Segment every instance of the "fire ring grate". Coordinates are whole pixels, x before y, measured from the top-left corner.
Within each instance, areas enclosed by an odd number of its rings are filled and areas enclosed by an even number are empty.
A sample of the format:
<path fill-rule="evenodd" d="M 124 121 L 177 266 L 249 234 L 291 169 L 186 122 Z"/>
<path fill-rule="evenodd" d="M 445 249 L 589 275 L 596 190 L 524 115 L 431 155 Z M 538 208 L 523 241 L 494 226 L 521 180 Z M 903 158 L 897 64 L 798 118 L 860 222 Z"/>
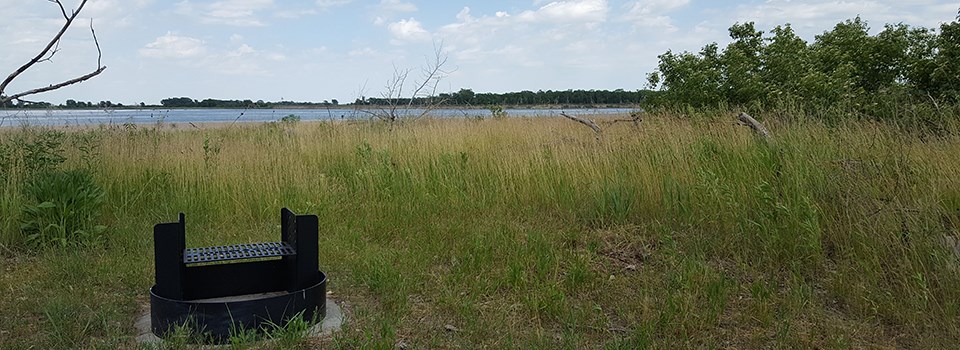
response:
<path fill-rule="evenodd" d="M 292 246 L 284 242 L 264 242 L 262 243 L 240 244 L 234 245 L 194 248 L 187 248 L 184 252 L 184 264 L 202 263 L 245 259 L 277 257 L 296 255 L 296 253 Z"/>

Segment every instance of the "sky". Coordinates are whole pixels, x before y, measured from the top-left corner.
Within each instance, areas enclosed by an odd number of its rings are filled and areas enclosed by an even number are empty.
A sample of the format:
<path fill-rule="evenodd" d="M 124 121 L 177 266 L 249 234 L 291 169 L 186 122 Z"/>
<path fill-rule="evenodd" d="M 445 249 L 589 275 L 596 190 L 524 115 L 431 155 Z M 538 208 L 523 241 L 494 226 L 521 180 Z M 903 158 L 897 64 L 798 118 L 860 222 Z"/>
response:
<path fill-rule="evenodd" d="M 6 90 L 9 94 L 54 83 L 92 72 L 97 66 L 97 50 L 89 30 L 92 18 L 106 71 L 87 82 L 35 96 L 30 100 L 63 103 L 66 99 L 156 104 L 163 98 L 178 97 L 280 101 L 352 101 L 360 96 L 381 97 L 396 71 L 412 69 L 409 82 L 415 81 L 420 68 L 427 67 L 438 50 L 447 58 L 438 91 L 456 91 L 464 87 L 479 92 L 505 92 L 526 90 L 613 89 L 638 90 L 646 87 L 646 74 L 656 69 L 657 56 L 667 51 L 697 51 L 707 43 L 728 43 L 727 29 L 736 22 L 753 22 L 763 31 L 788 22 L 808 42 L 841 21 L 859 16 L 877 33 L 887 22 L 934 28 L 956 19 L 960 2 L 935 0 L 823 0 L 707 1 L 685 0 L 527 0 L 523 1 L 313 0 L 89 0 L 76 22 L 65 35 L 56 56 L 24 73 Z M 6 76 L 39 52 L 65 21 L 56 4 L 45 0 L 0 0 L 0 76 Z M 68 11 L 78 6 L 81 0 L 62 0 Z"/>

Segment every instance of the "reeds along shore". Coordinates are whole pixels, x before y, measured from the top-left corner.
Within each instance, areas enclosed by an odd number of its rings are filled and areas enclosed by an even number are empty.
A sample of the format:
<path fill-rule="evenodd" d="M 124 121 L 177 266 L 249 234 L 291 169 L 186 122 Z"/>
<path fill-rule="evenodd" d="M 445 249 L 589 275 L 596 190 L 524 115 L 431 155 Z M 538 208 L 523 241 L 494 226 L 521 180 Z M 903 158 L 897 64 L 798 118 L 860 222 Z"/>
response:
<path fill-rule="evenodd" d="M 1 195 L 0 241 L 5 245 L 0 314 L 30 316 L 0 318 L 0 348 L 28 345 L 95 347 L 130 343 L 128 321 L 139 311 L 152 279 L 150 227 L 185 212 L 188 219 L 188 247 L 272 240 L 279 207 L 320 215 L 321 267 L 330 276 L 333 295 L 348 304 L 349 324 L 331 339 L 311 341 L 346 347 L 393 347 L 399 342 L 426 347 L 670 347 L 950 347 L 960 341 L 960 272 L 952 247 L 960 220 L 960 138 L 953 135 L 926 137 L 886 124 L 853 121 L 827 126 L 814 121 L 765 119 L 775 142 L 763 142 L 730 113 L 696 120 L 667 114 L 646 116 L 641 123 L 604 124 L 600 141 L 589 128 L 562 118 L 509 118 L 501 120 L 421 120 L 399 124 L 326 122 L 164 129 L 145 127 L 65 132 L 64 168 L 88 168 L 106 194 L 99 222 L 108 227 L 101 238 L 76 248 L 28 249 L 19 230 L 23 206 L 30 204 L 21 188 L 26 170 L 9 168 Z M 1 130 L 0 142 L 8 142 L 27 130 Z"/>

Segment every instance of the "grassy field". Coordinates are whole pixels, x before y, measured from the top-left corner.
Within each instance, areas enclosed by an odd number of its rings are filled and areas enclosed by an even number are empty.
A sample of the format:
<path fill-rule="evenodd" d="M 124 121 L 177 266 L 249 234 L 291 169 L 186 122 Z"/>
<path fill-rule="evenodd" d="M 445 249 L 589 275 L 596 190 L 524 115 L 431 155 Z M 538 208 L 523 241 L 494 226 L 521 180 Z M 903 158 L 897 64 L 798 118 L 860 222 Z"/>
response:
<path fill-rule="evenodd" d="M 960 262 L 944 241 L 959 234 L 960 212 L 960 136 L 925 138 L 884 124 L 853 122 L 828 127 L 811 121 L 766 120 L 776 140 L 768 144 L 734 122 L 732 113 L 704 118 L 652 115 L 637 127 L 629 123 L 608 124 L 600 141 L 585 127 L 561 118 L 509 118 L 502 120 L 422 120 L 393 126 L 377 123 L 303 123 L 232 126 L 206 129 L 137 127 L 72 131 L 59 136 L 64 141 L 65 169 L 90 169 L 106 196 L 98 223 L 108 226 L 101 238 L 65 248 L 30 248 L 20 230 L 24 206 L 37 204 L 24 193 L 26 165 L 9 166 L 0 195 L 0 348 L 136 348 L 133 320 L 145 310 L 152 274 L 152 225 L 187 214 L 188 247 L 276 240 L 279 207 L 320 216 L 320 267 L 332 278 L 329 287 L 348 315 L 344 329 L 330 338 L 294 341 L 295 345 L 341 348 L 393 348 L 401 343 L 413 348 L 796 348 L 945 348 L 960 343 Z M 42 130 L 0 129 L 0 143 L 41 137 Z"/>

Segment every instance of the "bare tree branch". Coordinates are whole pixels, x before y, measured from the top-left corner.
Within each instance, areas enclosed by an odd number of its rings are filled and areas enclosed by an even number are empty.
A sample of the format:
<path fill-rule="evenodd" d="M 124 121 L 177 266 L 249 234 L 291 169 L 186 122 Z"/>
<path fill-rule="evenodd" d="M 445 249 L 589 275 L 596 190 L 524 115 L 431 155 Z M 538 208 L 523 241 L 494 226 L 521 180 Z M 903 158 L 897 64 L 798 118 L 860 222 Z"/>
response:
<path fill-rule="evenodd" d="M 408 68 L 402 69 L 394 65 L 393 77 L 387 82 L 381 95 L 384 104 L 377 104 L 376 111 L 362 111 L 379 119 L 392 123 L 400 119 L 401 108 L 408 111 L 416 107 L 418 102 L 424 102 L 420 112 L 415 118 L 419 118 L 424 116 L 447 100 L 447 98 L 436 98 L 436 93 L 441 80 L 451 73 L 443 68 L 447 63 L 448 57 L 443 50 L 442 41 L 439 45 L 435 43 L 433 57 L 427 58 L 425 64 L 421 66 L 419 79 L 413 81 L 409 90 L 407 85 L 413 70 Z M 405 91 L 411 91 L 408 95 Z"/>
<path fill-rule="evenodd" d="M 572 120 L 576 121 L 582 124 L 591 128 L 596 134 L 597 141 L 601 139 L 602 133 L 601 129 L 596 123 L 591 120 L 584 118 L 569 115 L 563 112 L 559 113 L 565 117 Z"/>
<path fill-rule="evenodd" d="M 443 77 L 449 74 L 449 72 L 442 70 L 449 57 L 443 51 L 443 42 L 438 45 L 434 43 L 434 56 L 432 62 L 428 61 L 426 65 L 421 68 L 422 72 L 422 82 L 418 83 L 409 102 L 408 107 L 412 106 L 415 99 L 419 97 L 427 97 L 434 96 L 438 86 Z M 419 117 L 423 117 L 438 104 L 428 103 L 428 108 L 424 108 Z M 430 92 L 425 96 L 422 95 L 425 88 L 430 87 Z"/>
<path fill-rule="evenodd" d="M 62 37 L 84 7 L 88 0 L 82 0 L 77 9 L 68 15 L 61 1 L 57 0 L 48 0 L 58 5 L 66 21 L 58 32 L 39 53 L 12 73 L 0 83 L 0 106 L 11 100 L 21 100 L 22 97 L 57 89 L 87 80 L 103 72 L 107 68 L 101 65 L 101 61 L 102 53 L 91 22 L 91 32 L 98 50 L 98 56 L 97 69 L 92 72 L 82 76 L 59 83 L 14 94 L 4 97 L 4 93 L 9 84 L 20 75 L 37 63 L 50 60 L 59 50 L 59 44 Z"/>
<path fill-rule="evenodd" d="M 90 22 L 90 28 L 91 34 L 93 38 L 98 52 L 97 67 L 101 67 L 106 68 L 101 65 L 102 53 L 93 25 L 93 20 L 91 17 Z"/>
<path fill-rule="evenodd" d="M 49 1 L 57 4 L 60 8 L 62 14 L 65 20 L 69 20 L 69 16 L 68 16 L 64 7 L 61 1 L 57 0 L 47 0 Z"/>
<path fill-rule="evenodd" d="M 51 61 L 55 54 L 59 52 L 59 48 L 60 42 L 58 41 L 55 46 L 49 53 L 47 56 L 42 59 L 38 60 L 37 63 L 49 61 Z"/>
<path fill-rule="evenodd" d="M 54 90 L 81 82 L 89 79 L 103 72 L 107 68 L 104 66 L 92 72 L 82 76 L 59 83 L 40 88 L 30 90 L 9 96 L 4 98 L 3 102 L 15 100 L 20 100 L 21 97 Z"/>
<path fill-rule="evenodd" d="M 398 118 L 397 110 L 399 107 L 400 102 L 399 101 L 403 95 L 403 90 L 410 72 L 410 69 L 401 69 L 394 65 L 394 70 L 393 77 L 387 84 L 385 93 L 380 96 L 384 97 L 387 101 L 388 105 L 388 111 L 382 117 L 391 123 L 396 121 Z"/>
<path fill-rule="evenodd" d="M 18 98 L 20 99 L 16 99 L 21 103 L 28 104 L 28 105 L 33 104 L 37 104 L 41 103 L 37 101 L 24 100 L 26 99 Z"/>

